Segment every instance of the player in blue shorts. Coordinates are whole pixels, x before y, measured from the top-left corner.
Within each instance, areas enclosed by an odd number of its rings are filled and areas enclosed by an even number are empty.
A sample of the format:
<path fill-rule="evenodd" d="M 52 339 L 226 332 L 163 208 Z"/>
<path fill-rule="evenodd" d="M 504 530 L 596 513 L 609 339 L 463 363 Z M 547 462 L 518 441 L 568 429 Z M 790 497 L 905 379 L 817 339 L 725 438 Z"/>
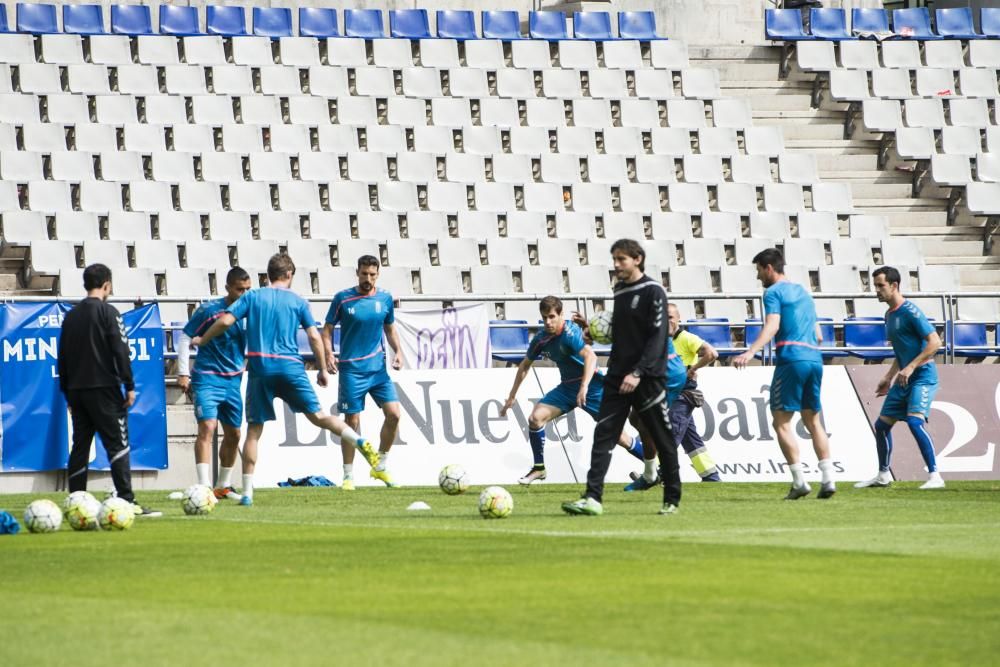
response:
<path fill-rule="evenodd" d="M 273 400 L 280 397 L 295 413 L 305 413 L 311 423 L 330 432 L 358 448 L 373 467 L 378 464 L 378 454 L 369 442 L 337 417 L 330 415 L 323 410 L 305 371 L 303 359 L 299 353 L 296 334 L 300 327 L 305 330 L 318 366 L 317 382 L 322 388 L 328 384 L 324 347 L 307 302 L 289 288 L 296 272 L 294 263 L 288 254 L 281 253 L 270 257 L 267 269 L 270 286 L 248 292 L 230 306 L 200 338 L 193 338 L 192 343 L 201 347 L 244 318 L 247 339 L 248 375 L 246 406 L 248 427 L 243 449 L 243 484 L 241 505 L 253 505 L 253 474 L 257 458 L 258 443 L 265 423 L 275 419 Z"/>
<path fill-rule="evenodd" d="M 243 404 L 241 386 L 245 363 L 246 336 L 242 324 L 238 322 L 199 350 L 193 368 L 189 368 L 191 339 L 205 332 L 224 311 L 250 289 L 250 277 L 244 269 L 235 266 L 228 273 L 226 279 L 226 296 L 202 303 L 195 311 L 181 333 L 178 345 L 178 386 L 189 395 L 193 395 L 198 431 L 195 444 L 196 473 L 199 485 L 211 486 L 211 441 L 218 424 L 222 424 L 223 437 L 219 452 L 220 466 L 215 491 L 216 498 L 242 499 L 232 487 L 231 477 L 237 456 L 243 418 Z"/>
<path fill-rule="evenodd" d="M 577 324 L 564 318 L 562 301 L 554 296 L 547 296 L 538 303 L 544 326 L 530 341 L 526 355 L 519 365 L 511 391 L 500 413 L 503 417 L 515 403 L 518 390 L 528 373 L 534 361 L 544 356 L 556 364 L 560 372 L 561 383 L 543 396 L 535 406 L 529 418 L 529 440 L 534 460 L 533 466 L 526 475 L 518 480 L 520 484 L 527 485 L 546 478 L 544 459 L 545 429 L 547 423 L 579 407 L 596 419 L 603 396 L 603 375 L 596 372 L 597 358 L 591 347 L 585 343 L 583 331 Z M 642 456 L 642 441 L 638 438 L 633 439 L 622 432 L 618 441 L 619 445 L 641 460 Z"/>
<path fill-rule="evenodd" d="M 886 397 L 879 417 L 874 424 L 879 465 L 879 473 L 875 478 L 855 484 L 857 488 L 890 486 L 892 479 L 890 464 L 892 448 L 891 428 L 898 420 L 905 420 L 919 448 L 930 476 L 920 489 L 945 488 L 945 483 L 937 470 L 933 443 L 925 427 L 938 386 L 935 356 L 941 345 L 940 337 L 923 312 L 911 301 L 905 299 L 900 290 L 900 273 L 896 268 L 885 266 L 873 272 L 874 289 L 880 302 L 886 303 L 889 308 L 885 316 L 885 330 L 895 355 L 894 363 L 878 385 L 876 395 Z"/>
<path fill-rule="evenodd" d="M 348 425 L 355 430 L 360 430 L 360 419 L 366 395 L 370 394 L 385 415 L 381 430 L 378 466 L 370 470 L 370 476 L 383 482 L 390 487 L 396 486 L 387 469 L 389 452 L 397 436 L 401 411 L 394 383 L 387 372 L 383 334 L 394 352 L 392 366 L 396 371 L 403 367 L 402 349 L 394 324 L 394 307 L 392 295 L 387 291 L 376 287 L 380 264 L 378 259 L 371 255 L 363 255 L 357 261 L 358 285 L 338 292 L 332 300 L 322 333 L 326 354 L 327 370 L 331 373 L 341 372 L 338 387 L 338 407 Z M 354 490 L 353 471 L 354 448 L 343 442 L 342 447 L 344 472 L 343 490 Z M 334 328 L 338 323 L 341 327 L 339 364 L 334 355 L 332 340 Z"/>
<path fill-rule="evenodd" d="M 743 369 L 773 338 L 776 342 L 776 364 L 770 391 L 770 405 L 777 438 L 793 478 L 793 485 L 786 496 L 786 500 L 795 500 L 811 493 L 811 488 L 804 478 L 797 440 L 791 423 L 795 412 L 800 412 L 803 423 L 810 434 L 821 474 L 821 489 L 817 497 L 824 499 L 833 496 L 836 490 L 832 475 L 829 442 L 822 422 L 820 397 L 823 368 L 819 345 L 822 339 L 816 318 L 815 306 L 811 297 L 802 286 L 788 281 L 784 275 L 784 259 L 779 250 L 772 248 L 760 252 L 753 258 L 758 278 L 765 288 L 764 299 L 765 320 L 761 332 L 746 352 L 736 357 L 732 365 Z"/>

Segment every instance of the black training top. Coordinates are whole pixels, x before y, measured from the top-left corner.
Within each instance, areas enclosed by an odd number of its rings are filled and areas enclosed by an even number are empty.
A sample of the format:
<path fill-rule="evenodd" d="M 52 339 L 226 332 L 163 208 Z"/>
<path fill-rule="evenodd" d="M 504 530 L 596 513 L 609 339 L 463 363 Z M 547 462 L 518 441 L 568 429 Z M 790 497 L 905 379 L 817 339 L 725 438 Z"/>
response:
<path fill-rule="evenodd" d="M 622 377 L 636 371 L 642 376 L 666 376 L 666 339 L 668 332 L 666 309 L 666 293 L 661 283 L 645 275 L 641 279 L 633 283 L 618 282 L 614 287 L 614 306 L 612 322 L 612 348 L 608 364 L 607 376 Z"/>
<path fill-rule="evenodd" d="M 130 363 L 130 353 L 125 328 L 119 313 L 113 306 L 97 298 L 88 297 L 75 306 L 64 318 L 59 341 L 58 364 L 61 391 L 102 387 L 116 387 L 123 384 L 128 392 L 135 388 Z"/>

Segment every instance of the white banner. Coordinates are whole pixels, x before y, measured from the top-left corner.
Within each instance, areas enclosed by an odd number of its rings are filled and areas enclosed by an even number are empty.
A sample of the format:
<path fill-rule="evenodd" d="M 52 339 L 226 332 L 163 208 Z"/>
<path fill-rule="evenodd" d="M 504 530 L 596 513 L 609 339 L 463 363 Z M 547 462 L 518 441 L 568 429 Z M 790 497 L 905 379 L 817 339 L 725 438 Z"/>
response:
<path fill-rule="evenodd" d="M 504 417 L 498 416 L 514 376 L 515 369 L 392 372 L 403 408 L 399 438 L 392 450 L 391 469 L 396 480 L 403 485 L 434 485 L 441 467 L 454 462 L 466 467 L 473 484 L 512 484 L 532 466 L 531 452 L 527 440 L 527 419 L 535 402 L 560 380 L 555 368 L 540 368 L 523 383 L 517 405 Z M 771 426 L 768 396 L 772 368 L 752 368 L 742 371 L 726 368 L 709 368 L 698 375 L 707 403 L 696 415 L 696 422 L 725 481 L 786 481 L 790 479 Z M 277 403 L 277 421 L 265 425 L 255 479 L 259 486 L 272 486 L 290 477 L 324 475 L 339 484 L 343 475 L 339 441 Z M 873 477 L 877 469 L 874 441 L 869 424 L 843 367 L 825 367 L 822 398 L 837 480 L 854 481 Z M 549 482 L 584 481 L 589 464 L 594 421 L 579 409 L 548 425 L 546 455 Z M 607 481 L 626 484 L 629 471 L 642 469 L 640 462 L 620 448 L 616 447 Z M 369 400 L 362 415 L 361 433 L 377 443 L 383 413 Z M 815 455 L 798 419 L 795 423 L 808 479 L 818 479 Z M 324 407 L 336 408 L 336 376 L 331 377 L 331 387 L 316 389 Z M 381 484 L 369 478 L 362 457 L 356 457 L 355 484 Z M 684 482 L 695 482 L 699 479 L 682 450 L 679 454 Z"/>
<path fill-rule="evenodd" d="M 405 367 L 409 369 L 455 369 L 490 368 L 492 362 L 489 331 L 489 319 L 485 304 L 480 303 L 432 310 L 396 310 L 395 315 L 396 326 L 404 352 Z"/>

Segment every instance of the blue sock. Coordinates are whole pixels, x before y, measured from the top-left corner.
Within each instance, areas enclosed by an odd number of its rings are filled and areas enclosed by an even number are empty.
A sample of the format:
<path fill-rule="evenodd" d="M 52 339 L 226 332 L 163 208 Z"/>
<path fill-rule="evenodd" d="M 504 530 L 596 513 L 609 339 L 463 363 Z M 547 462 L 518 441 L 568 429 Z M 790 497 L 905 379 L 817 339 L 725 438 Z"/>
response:
<path fill-rule="evenodd" d="M 536 431 L 529 430 L 529 442 L 532 450 L 535 467 L 544 468 L 544 455 L 545 431 L 544 427 Z"/>
<path fill-rule="evenodd" d="M 930 437 L 925 427 L 925 423 L 923 418 L 911 415 L 905 418 L 912 434 L 918 445 L 928 471 L 932 473 L 936 471 L 936 460 L 933 445 Z"/>
<path fill-rule="evenodd" d="M 891 431 L 892 425 L 886 422 L 881 419 L 877 419 L 874 424 L 876 443 L 880 472 L 885 472 L 889 471 L 893 444 L 892 441 Z"/>
<path fill-rule="evenodd" d="M 644 451 L 643 444 L 639 436 L 634 436 L 631 447 L 628 450 L 629 453 L 641 461 L 644 460 Z"/>

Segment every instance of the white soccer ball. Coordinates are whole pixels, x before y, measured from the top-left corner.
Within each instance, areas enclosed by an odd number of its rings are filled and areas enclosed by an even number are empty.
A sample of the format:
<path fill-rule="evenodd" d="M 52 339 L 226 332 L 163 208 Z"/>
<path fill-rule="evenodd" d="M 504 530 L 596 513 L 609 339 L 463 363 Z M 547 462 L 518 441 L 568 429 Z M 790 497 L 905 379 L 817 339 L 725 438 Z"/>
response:
<path fill-rule="evenodd" d="M 29 531 L 33 533 L 46 533 L 58 531 L 64 518 L 62 512 L 58 505 L 49 499 L 40 499 L 30 503 L 25 511 L 24 522 Z"/>
<path fill-rule="evenodd" d="M 181 504 L 185 514 L 194 516 L 210 514 L 213 511 L 218 501 L 215 496 L 212 488 L 204 485 L 194 485 L 187 488 L 183 493 L 181 500 Z"/>
<path fill-rule="evenodd" d="M 608 344 L 612 343 L 612 311 L 605 310 L 596 314 L 590 319 L 588 328 L 591 337 L 595 343 L 602 344 Z"/>
<path fill-rule="evenodd" d="M 448 495 L 457 495 L 465 492 L 469 486 L 467 473 L 462 466 L 455 464 L 449 464 L 441 469 L 438 480 L 441 490 Z"/>
<path fill-rule="evenodd" d="M 82 531 L 96 530 L 98 526 L 98 516 L 102 505 L 93 495 L 86 491 L 76 491 L 68 495 L 63 504 L 63 516 L 73 530 Z"/>
<path fill-rule="evenodd" d="M 499 519 L 504 518 L 510 515 L 513 509 L 513 499 L 510 493 L 504 488 L 497 486 L 489 486 L 480 493 L 479 500 L 479 512 L 484 519 Z"/>
<path fill-rule="evenodd" d="M 119 531 L 128 529 L 133 525 L 135 516 L 132 504 L 122 498 L 116 497 L 111 497 L 104 501 L 101 506 L 98 516 L 99 526 L 104 530 L 114 530 Z"/>

